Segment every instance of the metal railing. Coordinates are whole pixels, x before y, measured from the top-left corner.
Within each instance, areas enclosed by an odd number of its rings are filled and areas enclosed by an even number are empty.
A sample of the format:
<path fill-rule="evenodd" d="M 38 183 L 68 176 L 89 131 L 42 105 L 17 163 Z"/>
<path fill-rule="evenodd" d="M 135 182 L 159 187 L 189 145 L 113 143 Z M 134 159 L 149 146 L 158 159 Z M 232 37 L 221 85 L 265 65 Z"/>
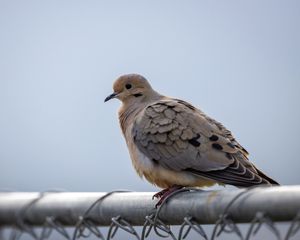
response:
<path fill-rule="evenodd" d="M 169 197 L 156 210 L 155 205 L 157 201 L 151 199 L 154 193 L 118 191 L 108 193 L 52 192 L 38 193 L 10 192 L 0 193 L 0 228 L 2 232 L 0 239 L 19 239 L 25 233 L 34 239 L 49 239 L 54 231 L 67 239 L 75 239 L 93 236 L 102 239 L 111 239 L 121 230 L 131 234 L 133 239 L 146 239 L 150 233 L 160 237 L 168 237 L 172 239 L 185 239 L 192 231 L 200 235 L 198 239 L 222 239 L 221 235 L 228 233 L 235 234 L 238 239 L 250 239 L 260 230 L 262 225 L 268 226 L 273 239 L 291 239 L 297 235 L 300 228 L 300 186 L 282 186 L 278 187 L 258 187 L 247 189 L 216 191 L 211 191 L 192 189 L 185 189 L 179 190 Z M 282 232 L 278 225 L 281 221 L 289 224 L 285 232 Z M 241 231 L 239 223 L 249 223 L 247 231 Z M 206 231 L 206 224 L 213 224 L 213 228 L 210 234 Z M 176 234 L 170 225 L 180 225 Z M 102 232 L 106 226 L 108 230 L 106 234 Z M 65 227 L 73 227 L 71 231 Z M 7 229 L 11 230 L 7 234 Z"/>

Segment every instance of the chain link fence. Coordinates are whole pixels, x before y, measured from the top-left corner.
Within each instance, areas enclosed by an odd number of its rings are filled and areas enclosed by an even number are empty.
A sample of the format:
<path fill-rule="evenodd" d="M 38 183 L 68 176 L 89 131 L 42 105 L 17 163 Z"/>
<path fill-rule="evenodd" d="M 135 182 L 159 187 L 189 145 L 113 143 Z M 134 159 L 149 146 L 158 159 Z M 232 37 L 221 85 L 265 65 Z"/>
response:
<path fill-rule="evenodd" d="M 143 193 L 123 191 L 115 191 L 108 193 L 79 193 L 57 192 L 33 193 L 11 192 L 0 193 L 0 239 L 8 240 L 23 239 L 59 239 L 81 239 L 119 239 L 126 239 L 150 239 L 166 238 L 175 239 L 253 239 L 262 231 L 268 231 L 268 237 L 263 239 L 300 239 L 300 186 L 282 186 L 280 187 L 258 187 L 247 189 L 216 191 L 206 191 L 194 189 L 182 189 L 169 196 L 159 207 L 155 208 L 156 201 L 151 199 L 154 193 Z"/>

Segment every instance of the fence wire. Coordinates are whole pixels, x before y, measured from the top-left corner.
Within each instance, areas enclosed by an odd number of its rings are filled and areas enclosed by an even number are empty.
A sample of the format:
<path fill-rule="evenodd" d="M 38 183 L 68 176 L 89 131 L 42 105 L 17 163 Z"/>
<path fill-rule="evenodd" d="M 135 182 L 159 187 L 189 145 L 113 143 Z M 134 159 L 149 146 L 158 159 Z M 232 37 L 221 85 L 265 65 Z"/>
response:
<path fill-rule="evenodd" d="M 25 235 L 30 238 L 38 240 L 49 239 L 53 236 L 58 234 L 61 238 L 71 240 L 89 238 L 94 237 L 102 240 L 115 239 L 118 232 L 125 232 L 131 236 L 131 239 L 143 240 L 155 236 L 155 239 L 160 238 L 167 238 L 176 240 L 187 239 L 193 234 L 193 236 L 198 235 L 197 239 L 222 239 L 222 236 L 230 234 L 237 239 L 246 240 L 251 239 L 259 233 L 265 226 L 273 236 L 267 239 L 276 239 L 283 240 L 292 239 L 298 235 L 296 239 L 300 239 L 299 235 L 300 229 L 300 210 L 298 202 L 293 208 L 294 216 L 287 221 L 288 226 L 285 232 L 279 227 L 281 223 L 268 211 L 256 211 L 252 213 L 253 217 L 248 223 L 248 227 L 246 231 L 236 222 L 235 218 L 231 213 L 231 209 L 235 207 L 242 207 L 241 203 L 249 198 L 250 189 L 241 191 L 232 198 L 221 211 L 213 225 L 212 231 L 206 231 L 207 227 L 205 221 L 200 221 L 196 213 L 193 217 L 193 211 L 186 211 L 176 232 L 172 229 L 176 227 L 169 224 L 172 220 L 166 220 L 164 214 L 168 209 L 169 205 L 177 203 L 171 200 L 176 199 L 178 194 L 184 194 L 187 198 L 191 191 L 198 191 L 194 189 L 183 189 L 176 192 L 168 198 L 157 208 L 152 208 L 152 211 L 147 215 L 143 216 L 143 224 L 135 224 L 130 220 L 120 214 L 110 217 L 110 226 L 106 227 L 99 224 L 102 220 L 97 221 L 92 213 L 99 210 L 105 201 L 109 203 L 111 196 L 126 192 L 124 191 L 113 191 L 99 197 L 94 201 L 80 214 L 70 212 L 70 215 L 77 220 L 70 231 L 70 224 L 65 224 L 65 220 L 61 220 L 60 212 L 57 209 L 43 214 L 42 221 L 37 210 L 33 211 L 34 207 L 44 199 L 51 194 L 52 196 L 59 193 L 41 193 L 36 197 L 22 205 L 10 218 L 14 219 L 13 224 L 2 222 L 10 216 L 0 216 L 0 239 L 17 240 L 21 239 Z M 0 214 L 3 214 L 4 205 L 0 195 Z M 273 209 L 277 211 L 285 212 L 287 206 L 282 205 L 280 209 Z M 295 201 L 299 200 L 298 195 L 293 195 Z M 120 205 L 124 199 L 120 198 Z M 209 204 L 210 198 L 206 204 Z M 242 198 L 248 196 L 243 200 Z"/>

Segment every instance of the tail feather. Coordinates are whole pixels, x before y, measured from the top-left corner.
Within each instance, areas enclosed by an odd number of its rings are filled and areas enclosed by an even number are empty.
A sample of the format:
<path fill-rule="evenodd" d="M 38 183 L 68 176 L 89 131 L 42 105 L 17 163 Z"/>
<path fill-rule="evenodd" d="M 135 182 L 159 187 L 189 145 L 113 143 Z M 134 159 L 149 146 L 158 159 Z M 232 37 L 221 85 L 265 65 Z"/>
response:
<path fill-rule="evenodd" d="M 269 182 L 271 183 L 269 184 L 275 185 L 279 185 L 277 186 L 281 185 L 273 179 L 269 177 L 257 168 L 255 166 L 256 172 L 257 170 L 258 175 L 264 179 L 265 179 Z"/>

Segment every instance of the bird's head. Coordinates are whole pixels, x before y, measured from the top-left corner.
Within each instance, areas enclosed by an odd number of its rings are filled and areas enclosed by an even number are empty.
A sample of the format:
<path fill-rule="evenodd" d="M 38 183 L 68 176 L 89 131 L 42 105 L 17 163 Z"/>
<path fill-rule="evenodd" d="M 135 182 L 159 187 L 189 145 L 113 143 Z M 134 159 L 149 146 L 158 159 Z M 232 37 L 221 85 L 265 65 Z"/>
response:
<path fill-rule="evenodd" d="M 135 103 L 148 101 L 149 99 L 153 98 L 158 95 L 152 88 L 148 81 L 142 76 L 137 74 L 126 74 L 128 75 L 123 75 L 121 76 L 114 82 L 113 87 L 114 92 L 103 100 L 106 102 L 114 98 L 118 99 L 124 103 Z"/>

